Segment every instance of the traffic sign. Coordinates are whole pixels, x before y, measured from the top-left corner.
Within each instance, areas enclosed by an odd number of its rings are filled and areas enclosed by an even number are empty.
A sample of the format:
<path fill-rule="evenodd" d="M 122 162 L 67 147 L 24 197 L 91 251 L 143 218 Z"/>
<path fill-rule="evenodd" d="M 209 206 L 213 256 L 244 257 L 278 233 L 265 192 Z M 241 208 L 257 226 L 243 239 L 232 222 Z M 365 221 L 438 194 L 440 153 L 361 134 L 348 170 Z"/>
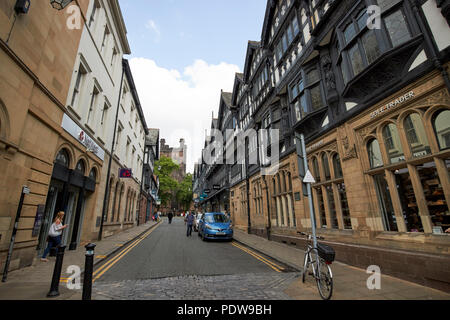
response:
<path fill-rule="evenodd" d="M 316 182 L 312 174 L 311 174 L 310 170 L 308 170 L 303 181 L 305 183 L 312 183 L 312 184 L 316 183 Z"/>

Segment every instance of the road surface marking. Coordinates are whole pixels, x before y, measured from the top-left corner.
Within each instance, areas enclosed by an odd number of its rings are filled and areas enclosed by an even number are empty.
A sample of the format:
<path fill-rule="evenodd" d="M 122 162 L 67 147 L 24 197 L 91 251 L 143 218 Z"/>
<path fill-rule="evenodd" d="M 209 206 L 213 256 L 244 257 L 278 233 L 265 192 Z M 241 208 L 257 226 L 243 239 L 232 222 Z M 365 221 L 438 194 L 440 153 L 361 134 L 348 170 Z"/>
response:
<path fill-rule="evenodd" d="M 285 270 L 285 268 L 266 258 L 257 253 L 256 252 L 249 249 L 242 245 L 237 243 L 238 242 L 233 242 L 234 245 L 244 250 L 251 252 L 262 259 L 276 267 L 276 268 L 281 270 Z"/>
<path fill-rule="evenodd" d="M 110 262 L 126 251 L 127 251 L 129 247 L 124 249 L 120 252 L 111 260 L 105 264 L 103 265 L 93 273 L 94 276 L 107 266 Z M 150 234 L 152 232 L 146 232 L 143 236 L 139 237 L 129 245 L 131 246 L 137 243 L 142 238 L 144 238 Z"/>
<path fill-rule="evenodd" d="M 248 249 L 238 245 L 237 244 L 233 242 L 232 245 L 236 247 L 250 255 L 251 255 L 258 260 L 264 263 L 270 267 L 277 272 L 281 273 L 284 268 L 281 267 L 257 254 L 254 252 Z"/>
<path fill-rule="evenodd" d="M 94 276 L 92 282 L 94 282 L 98 279 L 113 266 L 119 261 L 129 252 L 135 247 L 152 233 L 159 225 L 156 225 L 155 227 L 141 236 L 128 247 L 121 251 L 117 256 L 113 258 L 100 268 L 94 272 Z"/>

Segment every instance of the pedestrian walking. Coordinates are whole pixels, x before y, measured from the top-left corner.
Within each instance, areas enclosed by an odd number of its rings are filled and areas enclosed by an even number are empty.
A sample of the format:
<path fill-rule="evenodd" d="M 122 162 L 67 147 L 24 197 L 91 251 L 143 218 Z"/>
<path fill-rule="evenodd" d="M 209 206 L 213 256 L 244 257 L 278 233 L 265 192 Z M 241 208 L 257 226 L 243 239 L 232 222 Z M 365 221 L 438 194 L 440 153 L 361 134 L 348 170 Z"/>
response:
<path fill-rule="evenodd" d="M 68 227 L 68 225 L 64 225 L 62 224 L 65 213 L 63 211 L 59 211 L 53 223 L 50 228 L 48 238 L 47 237 L 48 244 L 41 259 L 41 261 L 46 262 L 48 262 L 48 259 L 46 258 L 50 251 L 53 247 L 58 247 L 61 243 L 62 231 Z"/>
<path fill-rule="evenodd" d="M 173 217 L 173 213 L 171 212 L 169 212 L 168 217 L 169 224 L 171 224 Z"/>
<path fill-rule="evenodd" d="M 185 218 L 185 223 L 187 226 L 187 237 L 192 236 L 192 231 L 193 225 L 195 218 L 195 217 L 192 212 L 189 212 Z"/>

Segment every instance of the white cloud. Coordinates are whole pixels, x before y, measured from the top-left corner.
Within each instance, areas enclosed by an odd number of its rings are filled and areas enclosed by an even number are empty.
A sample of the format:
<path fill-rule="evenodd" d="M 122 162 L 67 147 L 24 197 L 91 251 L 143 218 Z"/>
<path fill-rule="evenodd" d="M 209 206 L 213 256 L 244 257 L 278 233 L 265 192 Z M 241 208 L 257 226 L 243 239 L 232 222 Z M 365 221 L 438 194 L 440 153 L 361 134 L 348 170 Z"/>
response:
<path fill-rule="evenodd" d="M 155 21 L 150 19 L 151 20 L 148 20 L 145 26 L 148 30 L 150 30 L 155 33 L 156 37 L 155 36 L 155 41 L 159 41 L 161 36 L 161 32 L 159 27 L 157 25 Z"/>
<path fill-rule="evenodd" d="M 171 70 L 160 67 L 152 60 L 143 58 L 132 58 L 130 63 L 140 100 L 145 114 L 147 125 L 152 128 L 160 128 L 160 138 L 165 138 L 167 143 L 172 146 L 179 146 L 179 138 L 184 138 L 188 147 L 187 162 L 187 170 L 192 172 L 194 163 L 200 158 L 205 136 L 205 129 L 210 130 L 212 111 L 217 118 L 221 89 L 231 93 L 234 82 L 235 73 L 240 71 L 238 66 L 222 62 L 216 65 L 212 65 L 202 60 L 197 60 L 191 65 L 186 67 L 182 74 L 176 70 Z"/>

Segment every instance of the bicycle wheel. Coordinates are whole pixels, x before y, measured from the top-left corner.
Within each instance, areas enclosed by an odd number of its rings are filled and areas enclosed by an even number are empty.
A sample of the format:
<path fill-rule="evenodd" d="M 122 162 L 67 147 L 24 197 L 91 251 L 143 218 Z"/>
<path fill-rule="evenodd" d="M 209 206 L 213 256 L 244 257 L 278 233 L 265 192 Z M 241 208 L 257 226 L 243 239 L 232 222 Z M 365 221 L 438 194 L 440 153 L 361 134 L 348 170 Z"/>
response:
<path fill-rule="evenodd" d="M 319 292 L 320 296 L 325 300 L 329 300 L 331 298 L 333 290 L 333 281 L 331 269 L 325 262 L 321 259 L 318 266 L 317 275 L 317 279 L 316 279 Z"/>
<path fill-rule="evenodd" d="M 302 281 L 304 284 L 305 280 L 306 274 L 308 270 L 310 262 L 309 264 L 309 256 L 308 252 L 306 252 L 304 258 L 304 265 L 302 275 Z"/>

